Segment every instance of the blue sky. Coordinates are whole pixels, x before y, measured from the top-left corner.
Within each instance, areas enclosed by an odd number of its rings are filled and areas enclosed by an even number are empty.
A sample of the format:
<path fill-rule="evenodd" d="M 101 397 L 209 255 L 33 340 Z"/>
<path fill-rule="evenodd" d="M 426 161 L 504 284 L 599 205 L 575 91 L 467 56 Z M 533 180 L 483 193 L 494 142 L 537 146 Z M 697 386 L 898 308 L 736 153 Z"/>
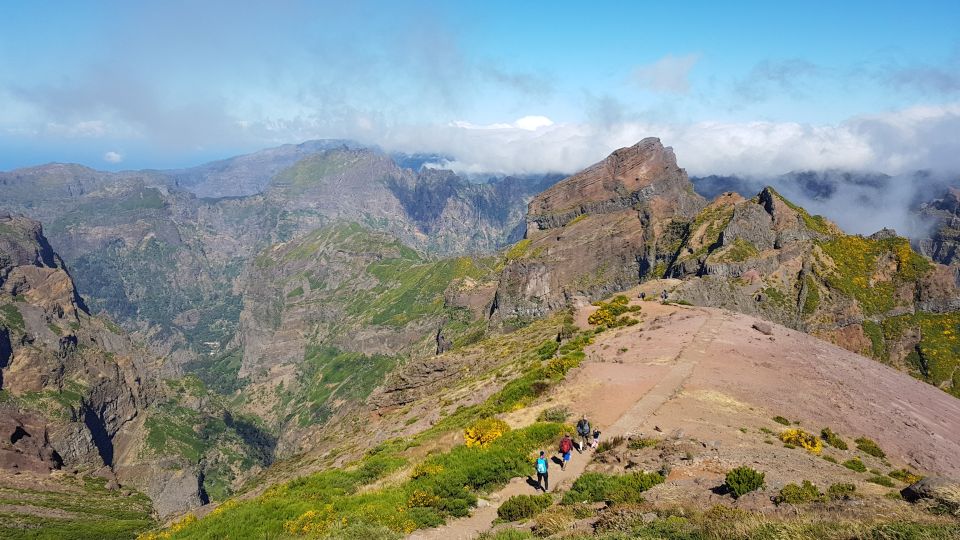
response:
<path fill-rule="evenodd" d="M 644 136 L 658 136 L 677 149 L 681 163 L 695 173 L 772 174 L 794 169 L 834 167 L 899 172 L 913 168 L 960 169 L 960 2 L 721 3 L 583 2 L 324 2 L 5 2 L 0 26 L 0 170 L 53 161 L 73 161 L 104 169 L 184 166 L 277 144 L 327 137 L 351 138 L 396 150 L 441 152 L 454 156 L 457 169 L 511 172 L 576 169 Z"/>

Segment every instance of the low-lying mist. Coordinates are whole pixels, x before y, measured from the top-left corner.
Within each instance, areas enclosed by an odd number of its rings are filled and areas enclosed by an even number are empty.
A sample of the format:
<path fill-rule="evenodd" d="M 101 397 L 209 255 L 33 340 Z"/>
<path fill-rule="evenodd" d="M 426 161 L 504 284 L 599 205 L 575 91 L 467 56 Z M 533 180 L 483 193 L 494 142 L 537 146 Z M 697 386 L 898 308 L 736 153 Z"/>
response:
<path fill-rule="evenodd" d="M 950 186 L 960 187 L 960 177 L 933 174 L 926 171 L 918 171 L 908 174 L 893 176 L 877 173 L 828 170 L 795 172 L 773 177 L 709 176 L 692 178 L 696 190 L 709 200 L 726 191 L 734 191 L 746 197 L 752 197 L 768 185 L 773 187 L 788 199 L 814 214 L 820 214 L 835 222 L 847 233 L 869 235 L 883 228 L 891 228 L 901 235 L 916 240 L 927 237 L 935 223 L 931 218 L 923 216 L 920 211 L 923 204 L 942 197 Z"/>

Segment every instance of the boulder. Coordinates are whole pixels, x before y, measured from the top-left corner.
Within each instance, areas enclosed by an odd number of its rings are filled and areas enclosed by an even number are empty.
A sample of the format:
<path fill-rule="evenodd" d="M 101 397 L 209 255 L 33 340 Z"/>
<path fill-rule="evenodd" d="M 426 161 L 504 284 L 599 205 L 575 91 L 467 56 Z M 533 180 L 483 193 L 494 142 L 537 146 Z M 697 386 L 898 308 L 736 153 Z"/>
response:
<path fill-rule="evenodd" d="M 960 481 L 939 477 L 927 477 L 909 486 L 901 491 L 903 498 L 911 502 L 916 502 L 925 499 L 932 500 L 949 508 L 955 512 L 960 512 Z"/>

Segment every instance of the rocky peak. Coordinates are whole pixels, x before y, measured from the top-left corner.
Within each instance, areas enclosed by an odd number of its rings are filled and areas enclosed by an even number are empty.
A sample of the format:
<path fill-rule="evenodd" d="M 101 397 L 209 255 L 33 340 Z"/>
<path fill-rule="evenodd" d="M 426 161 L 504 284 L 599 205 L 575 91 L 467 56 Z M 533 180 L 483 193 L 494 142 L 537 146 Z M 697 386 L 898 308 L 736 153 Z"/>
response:
<path fill-rule="evenodd" d="M 63 263 L 55 253 L 43 235 L 41 224 L 37 221 L 21 216 L 11 215 L 5 212 L 0 218 L 0 253 L 4 254 L 0 261 L 0 286 L 3 282 L 3 276 L 11 267 L 27 265 L 52 268 L 62 268 Z"/>
<path fill-rule="evenodd" d="M 582 214 L 611 213 L 646 202 L 657 215 L 694 214 L 703 204 L 703 198 L 695 194 L 685 171 L 679 168 L 672 148 L 663 146 L 658 138 L 646 138 L 633 146 L 617 150 L 604 160 L 560 182 L 533 199 L 528 208 L 528 230 L 542 230 L 562 226 Z"/>

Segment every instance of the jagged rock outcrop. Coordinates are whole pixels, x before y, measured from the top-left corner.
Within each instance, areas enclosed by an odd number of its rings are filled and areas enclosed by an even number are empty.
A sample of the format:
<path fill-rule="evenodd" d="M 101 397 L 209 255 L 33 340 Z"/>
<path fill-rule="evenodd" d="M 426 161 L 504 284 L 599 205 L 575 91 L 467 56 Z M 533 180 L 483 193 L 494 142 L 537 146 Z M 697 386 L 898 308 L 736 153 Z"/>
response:
<path fill-rule="evenodd" d="M 0 216 L 0 393 L 0 436 L 0 468 L 44 472 L 63 466 L 107 475 L 115 482 L 136 487 L 155 498 L 155 508 L 163 517 L 206 502 L 201 496 L 188 497 L 182 489 L 171 490 L 171 485 L 193 484 L 194 492 L 202 493 L 206 475 L 224 483 L 239 473 L 220 466 L 221 452 L 240 460 L 252 452 L 233 425 L 213 426 L 212 435 L 201 435 L 211 422 L 209 407 L 202 403 L 191 406 L 182 389 L 159 382 L 160 364 L 147 350 L 131 341 L 121 330 L 107 320 L 89 315 L 61 258 L 50 248 L 39 223 L 23 216 Z M 184 440 L 186 434 L 198 433 L 195 439 Z"/>
<path fill-rule="evenodd" d="M 942 197 L 921 205 L 919 212 L 920 216 L 931 225 L 930 237 L 919 241 L 919 249 L 921 253 L 944 265 L 960 265 L 960 189 L 950 188 Z"/>
<path fill-rule="evenodd" d="M 618 150 L 606 159 L 558 183 L 533 199 L 528 208 L 528 228 L 526 238 L 509 251 L 496 296 L 495 315 L 501 319 L 538 316 L 564 306 L 575 296 L 597 298 L 633 285 L 648 271 L 658 256 L 656 239 L 673 218 L 691 219 L 704 204 L 703 199 L 695 194 L 685 172 L 677 166 L 672 148 L 663 146 L 658 139 L 649 138 L 631 147 Z"/>
<path fill-rule="evenodd" d="M 42 417 L 33 414 L 23 413 L 0 406 L 0 470 L 11 470 L 15 472 L 29 471 L 39 473 L 44 473 L 60 468 L 64 461 L 50 443 L 46 423 Z"/>

